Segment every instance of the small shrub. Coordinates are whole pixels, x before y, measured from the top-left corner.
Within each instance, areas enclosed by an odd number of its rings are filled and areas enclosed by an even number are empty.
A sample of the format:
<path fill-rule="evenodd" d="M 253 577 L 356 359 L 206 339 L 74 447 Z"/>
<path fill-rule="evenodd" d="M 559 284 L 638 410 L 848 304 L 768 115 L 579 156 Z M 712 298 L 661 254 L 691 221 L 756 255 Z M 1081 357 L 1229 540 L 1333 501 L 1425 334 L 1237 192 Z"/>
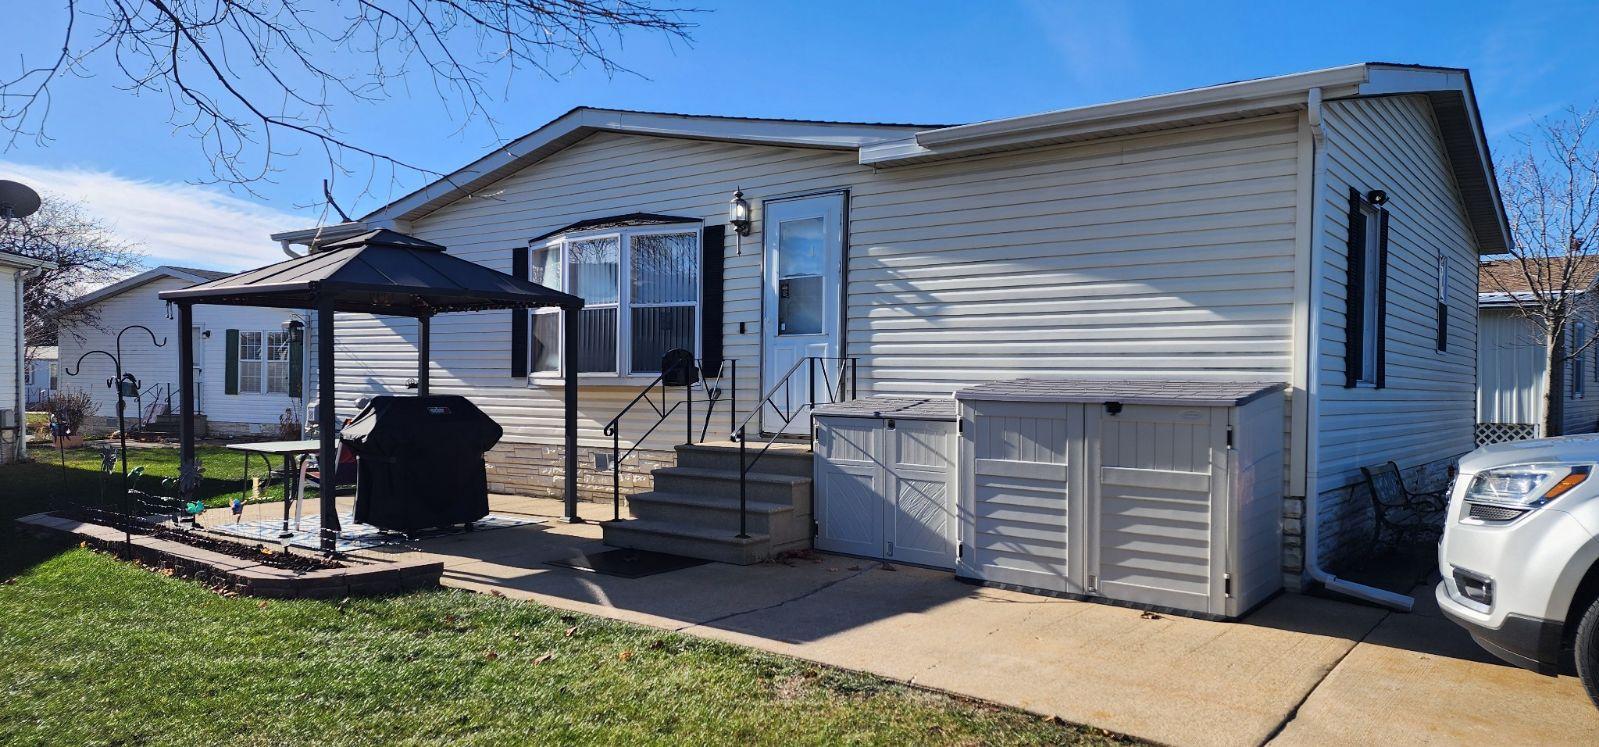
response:
<path fill-rule="evenodd" d="M 81 390 L 61 390 L 52 393 L 36 405 L 39 411 L 50 413 L 67 426 L 73 434 L 80 433 L 84 422 L 90 417 L 96 414 L 98 409 L 89 393 Z"/>
<path fill-rule="evenodd" d="M 301 438 L 301 426 L 292 409 L 287 407 L 280 416 L 276 428 L 276 439 L 281 440 L 297 440 Z"/>

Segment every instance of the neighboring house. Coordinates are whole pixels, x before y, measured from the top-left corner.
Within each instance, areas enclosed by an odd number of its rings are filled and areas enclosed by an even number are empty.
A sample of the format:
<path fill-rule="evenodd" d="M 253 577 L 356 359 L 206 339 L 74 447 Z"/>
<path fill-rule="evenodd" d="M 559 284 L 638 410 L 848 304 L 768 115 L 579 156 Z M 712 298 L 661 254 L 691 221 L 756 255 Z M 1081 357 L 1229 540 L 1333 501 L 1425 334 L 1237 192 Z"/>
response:
<path fill-rule="evenodd" d="M 25 428 L 26 396 L 23 371 L 26 351 L 23 292 L 28 273 L 37 269 L 55 267 L 53 263 L 7 252 L 0 252 L 0 464 L 25 459 L 27 454 Z"/>
<path fill-rule="evenodd" d="M 30 351 L 25 362 L 24 383 L 26 390 L 26 400 L 30 408 L 36 403 L 45 399 L 56 390 L 58 382 L 58 362 L 59 348 L 55 346 L 30 346 Z"/>
<path fill-rule="evenodd" d="M 1391 460 L 1430 479 L 1473 445 L 1478 255 L 1505 252 L 1508 231 L 1468 74 L 1459 69 L 1364 64 L 960 126 L 861 124 L 578 109 L 356 222 L 275 235 L 285 245 L 311 245 L 381 226 L 410 233 L 478 262 L 583 296 L 580 412 L 585 488 L 608 501 L 610 476 L 593 470 L 589 452 L 610 452 L 605 426 L 658 370 L 659 351 L 681 345 L 710 360 L 736 360 L 740 418 L 800 355 L 858 356 L 860 394 L 947 394 L 979 382 L 1031 376 L 1129 377 L 1287 383 L 1284 569 L 1292 586 L 1299 582 L 1307 513 L 1314 515 L 1322 561 L 1366 547 L 1371 518 L 1359 467 Z M 559 490 L 562 402 L 558 326 L 552 314 L 499 313 L 443 315 L 432 322 L 432 390 L 469 396 L 505 427 L 505 439 L 489 456 L 493 489 L 536 494 Z M 339 313 L 336 357 L 341 412 L 369 393 L 403 393 L 414 374 L 415 322 Z M 660 429 L 626 467 L 634 490 L 653 466 L 672 463 L 680 426 Z M 749 237 L 725 227 L 735 189 L 754 206 Z M 655 418 L 639 415 L 620 429 L 625 449 Z"/>
<path fill-rule="evenodd" d="M 1553 383 L 1561 391 L 1560 436 L 1599 431 L 1599 344 L 1589 344 L 1581 354 L 1567 361 L 1557 377 L 1549 377 L 1549 346 L 1537 323 L 1522 308 L 1536 300 L 1526 271 L 1520 260 L 1508 259 L 1481 263 L 1479 286 L 1478 413 L 1477 444 L 1484 444 L 1544 436 L 1549 388 Z M 1564 344 L 1581 346 L 1599 334 L 1591 303 L 1577 303 L 1586 319 L 1575 323 Z M 1590 294 L 1599 273 L 1599 257 L 1586 257 L 1573 267 L 1572 286 Z M 1564 276 L 1563 267 L 1551 266 L 1540 270 L 1539 284 L 1546 289 L 1560 287 L 1546 279 Z"/>
<path fill-rule="evenodd" d="M 77 388 L 91 393 L 97 406 L 93 426 L 98 431 L 116 428 L 115 393 L 106 383 L 115 375 L 109 357 L 85 354 L 92 350 L 115 351 L 117 334 L 131 325 L 147 326 L 165 346 L 157 348 L 148 335 L 135 328 L 122 335 L 122 367 L 140 381 L 141 398 L 128 404 L 127 419 L 149 421 L 153 428 L 174 429 L 178 403 L 177 325 L 158 293 L 228 276 L 226 272 L 173 266 L 161 266 L 98 290 L 74 301 L 75 305 L 92 309 L 89 321 L 63 326 L 60 335 L 60 389 Z M 195 318 L 195 369 L 201 432 L 216 435 L 275 434 L 286 413 L 296 423 L 303 419 L 303 345 L 292 342 L 302 336 L 284 325 L 300 319 L 295 312 L 268 308 L 217 306 L 197 310 Z"/>

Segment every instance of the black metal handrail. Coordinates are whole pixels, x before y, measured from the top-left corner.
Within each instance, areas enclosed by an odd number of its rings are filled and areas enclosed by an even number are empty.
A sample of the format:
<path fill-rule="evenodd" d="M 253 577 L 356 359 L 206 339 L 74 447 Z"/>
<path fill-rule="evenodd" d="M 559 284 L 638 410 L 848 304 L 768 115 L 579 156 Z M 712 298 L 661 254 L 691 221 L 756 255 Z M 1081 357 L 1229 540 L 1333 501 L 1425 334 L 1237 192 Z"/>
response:
<path fill-rule="evenodd" d="M 734 429 L 730 437 L 738 443 L 740 468 L 739 487 L 740 538 L 747 538 L 747 476 L 756 464 L 783 435 L 788 426 L 803 412 L 811 417 L 806 433 L 808 448 L 814 449 L 814 410 L 818 404 L 830 404 L 849 400 L 858 396 L 858 358 L 809 356 L 797 360 L 762 397 L 753 410 Z M 747 429 L 751 421 L 765 412 L 768 405 L 781 421 L 752 459 L 747 456 Z M 806 366 L 808 398 L 795 407 L 788 393 L 790 381 L 802 366 Z M 818 370 L 825 385 L 826 401 L 819 401 L 817 397 Z M 786 411 L 777 407 L 775 397 L 779 390 L 784 391 L 786 404 L 791 408 Z M 830 361 L 837 362 L 837 382 L 828 376 L 827 365 Z"/>
<path fill-rule="evenodd" d="M 670 387 L 666 382 L 668 371 L 664 371 L 645 387 L 607 423 L 603 432 L 613 440 L 611 466 L 613 482 L 613 519 L 620 519 L 620 469 L 624 460 L 638 450 L 650 435 L 671 417 L 681 406 L 685 413 L 685 445 L 695 443 L 693 407 L 693 389 L 698 385 L 704 393 L 705 413 L 698 440 L 704 440 L 717 404 L 726 398 L 730 400 L 736 388 L 736 360 L 726 359 L 719 364 L 715 376 L 707 376 L 702 367 L 695 381 L 684 387 L 685 397 L 669 404 Z M 641 402 L 648 404 L 658 417 L 656 421 L 623 452 L 620 445 L 620 425 L 623 417 Z M 658 385 L 660 396 L 659 404 L 649 396 Z M 736 419 L 736 409 L 729 405 L 729 424 Z"/>

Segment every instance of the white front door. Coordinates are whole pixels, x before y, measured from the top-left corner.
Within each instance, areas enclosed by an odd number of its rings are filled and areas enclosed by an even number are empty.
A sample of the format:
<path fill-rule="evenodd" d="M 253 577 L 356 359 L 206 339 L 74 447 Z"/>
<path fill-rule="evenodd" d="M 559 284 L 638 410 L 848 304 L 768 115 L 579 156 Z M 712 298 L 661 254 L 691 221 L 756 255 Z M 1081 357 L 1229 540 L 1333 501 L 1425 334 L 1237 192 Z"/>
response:
<path fill-rule="evenodd" d="M 191 331 L 192 344 L 194 395 L 194 408 L 196 413 L 205 413 L 204 394 L 205 390 L 204 381 L 205 342 L 204 331 L 203 327 L 193 327 Z M 174 413 L 181 412 L 181 403 L 174 399 L 173 405 Z M 172 382 L 174 389 L 178 388 L 179 382 Z"/>
<path fill-rule="evenodd" d="M 804 408 L 815 398 L 818 403 L 827 401 L 826 390 L 836 388 L 844 370 L 838 361 L 841 330 L 844 193 L 766 202 L 764 203 L 764 267 L 762 393 L 774 392 L 769 404 L 762 405 L 761 430 L 771 433 L 807 434 L 810 419 Z M 831 359 L 814 363 L 817 381 L 810 381 L 813 366 L 807 358 Z M 786 385 L 777 389 L 787 376 Z"/>

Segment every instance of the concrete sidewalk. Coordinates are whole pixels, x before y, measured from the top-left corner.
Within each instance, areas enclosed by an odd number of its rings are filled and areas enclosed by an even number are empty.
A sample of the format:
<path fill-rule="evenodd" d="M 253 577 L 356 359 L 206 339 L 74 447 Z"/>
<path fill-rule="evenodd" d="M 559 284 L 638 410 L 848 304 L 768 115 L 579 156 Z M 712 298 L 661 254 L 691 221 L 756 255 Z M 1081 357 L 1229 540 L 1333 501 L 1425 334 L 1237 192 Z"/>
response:
<path fill-rule="evenodd" d="M 710 564 L 640 579 L 616 578 L 547 565 L 579 550 L 602 550 L 595 525 L 551 522 L 538 525 L 448 536 L 361 553 L 368 557 L 442 560 L 446 584 L 706 637 L 883 676 L 1161 742 L 1184 745 L 1447 743 L 1484 740 L 1568 744 L 1599 744 L 1599 716 L 1573 678 L 1547 678 L 1495 663 L 1424 600 L 1418 613 L 1405 615 L 1327 599 L 1285 594 L 1237 624 L 1203 621 L 972 586 L 941 572 L 826 555 L 747 567 Z M 496 496 L 493 510 L 547 516 L 559 513 L 556 501 Z M 609 518 L 610 507 L 584 504 L 585 518 Z"/>

